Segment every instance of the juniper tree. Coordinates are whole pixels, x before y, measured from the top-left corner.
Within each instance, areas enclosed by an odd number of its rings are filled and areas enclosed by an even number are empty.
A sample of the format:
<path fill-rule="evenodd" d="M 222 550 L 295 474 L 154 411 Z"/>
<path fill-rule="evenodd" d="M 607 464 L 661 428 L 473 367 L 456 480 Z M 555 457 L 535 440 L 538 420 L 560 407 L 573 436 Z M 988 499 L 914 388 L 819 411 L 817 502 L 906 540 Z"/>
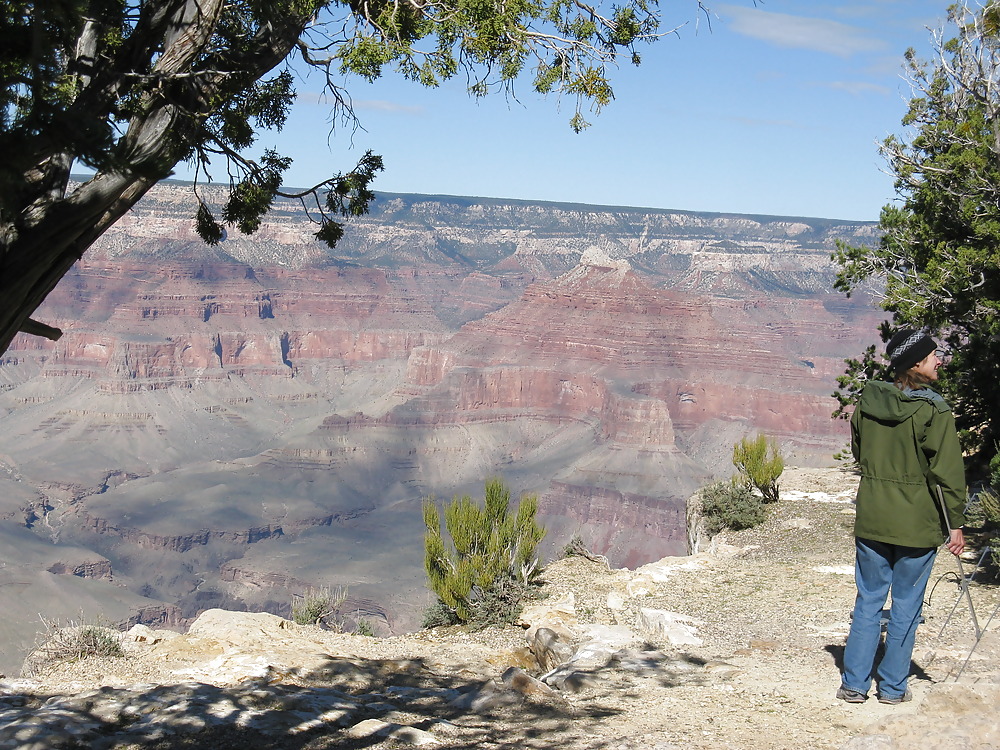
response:
<path fill-rule="evenodd" d="M 1000 430 L 1000 366 L 1000 254 L 1000 3 L 990 2 L 978 9 L 963 1 L 949 8 L 949 22 L 957 32 L 951 39 L 941 32 L 934 35 L 935 59 L 923 62 L 912 49 L 906 53 L 906 65 L 914 93 L 903 121 L 906 134 L 888 137 L 880 147 L 894 176 L 899 203 L 885 206 L 880 215 L 881 239 L 874 247 L 841 245 L 833 257 L 840 266 L 836 287 L 848 293 L 862 285 L 875 286 L 882 308 L 891 314 L 893 326 L 883 326 L 882 341 L 887 341 L 896 327 L 924 327 L 941 337 L 954 356 L 950 366 L 943 370 L 940 385 L 951 403 L 967 447 L 993 453 Z M 843 415 L 866 377 L 884 376 L 884 364 L 872 348 L 859 359 L 848 360 L 849 369 L 840 383 L 838 415 Z"/>
<path fill-rule="evenodd" d="M 0 354 L 19 330 L 56 339 L 60 332 L 29 317 L 82 254 L 158 181 L 171 175 L 177 163 L 190 162 L 200 185 L 217 169 L 231 191 L 221 212 L 202 201 L 195 217 L 198 233 L 209 243 L 220 241 L 225 224 L 252 233 L 276 196 L 298 197 L 310 210 L 320 239 L 332 245 L 342 235 L 342 218 L 365 213 L 373 197 L 370 184 L 383 165 L 376 154 L 312 187 L 290 193 L 280 187 L 292 160 L 269 148 L 248 156 L 263 130 L 282 128 L 293 102 L 300 73 L 319 71 L 335 122 L 353 121 L 349 94 L 341 87 L 344 74 L 372 80 L 390 71 L 427 87 L 464 74 L 474 97 L 498 90 L 510 93 L 517 78 L 525 73 L 536 91 L 574 99 L 573 129 L 583 129 L 585 109 L 599 110 L 614 98 L 607 71 L 624 59 L 639 64 L 638 45 L 664 35 L 657 6 L 645 0 L 590 5 L 576 0 L 173 0 L 0 0 L 0 263 Z M 94 169 L 94 176 L 75 186 L 69 178 L 75 163 Z"/>

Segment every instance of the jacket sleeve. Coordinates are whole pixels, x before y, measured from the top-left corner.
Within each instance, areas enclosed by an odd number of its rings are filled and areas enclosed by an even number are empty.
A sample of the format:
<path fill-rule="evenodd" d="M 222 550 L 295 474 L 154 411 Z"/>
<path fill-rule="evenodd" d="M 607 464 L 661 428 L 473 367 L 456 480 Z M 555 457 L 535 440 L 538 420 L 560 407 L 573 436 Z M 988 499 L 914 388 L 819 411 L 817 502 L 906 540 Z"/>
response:
<path fill-rule="evenodd" d="M 966 489 L 964 463 L 956 429 L 954 417 L 948 407 L 935 405 L 931 418 L 925 429 L 920 447 L 928 461 L 927 479 L 932 493 L 936 493 L 936 485 L 941 487 L 948 512 L 948 524 L 951 529 L 958 529 L 965 524 Z"/>

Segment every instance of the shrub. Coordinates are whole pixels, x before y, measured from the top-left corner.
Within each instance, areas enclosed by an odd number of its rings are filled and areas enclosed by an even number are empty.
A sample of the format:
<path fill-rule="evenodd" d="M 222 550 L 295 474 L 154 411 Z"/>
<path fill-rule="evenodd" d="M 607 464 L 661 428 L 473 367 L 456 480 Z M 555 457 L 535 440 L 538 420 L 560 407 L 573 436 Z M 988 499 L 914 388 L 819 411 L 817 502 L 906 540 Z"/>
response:
<path fill-rule="evenodd" d="M 989 483 L 992 487 L 981 490 L 978 494 L 978 504 L 984 518 L 983 524 L 989 535 L 989 544 L 991 551 L 991 557 L 994 565 L 1000 568 L 1000 536 L 996 535 L 1000 527 L 1000 450 L 994 454 L 989 464 Z"/>
<path fill-rule="evenodd" d="M 602 563 L 610 568 L 610 564 L 606 556 L 593 553 L 587 546 L 583 539 L 579 534 L 575 534 L 563 547 L 560 552 L 559 559 L 564 559 L 570 557 L 583 557 L 591 561 Z"/>
<path fill-rule="evenodd" d="M 355 634 L 357 635 L 369 637 L 375 637 L 376 635 L 373 625 L 366 619 L 361 619 L 357 620 L 355 628 Z"/>
<path fill-rule="evenodd" d="M 978 495 L 979 504 L 983 517 L 984 525 L 994 528 L 1000 525 L 1000 498 L 993 489 L 982 489 Z"/>
<path fill-rule="evenodd" d="M 458 624 L 459 620 L 455 609 L 447 606 L 444 602 L 439 599 L 425 608 L 423 612 L 421 627 L 426 629 L 444 626 L 449 626 Z"/>
<path fill-rule="evenodd" d="M 470 602 L 467 625 L 474 630 L 482 630 L 489 627 L 501 627 L 511 624 L 516 624 L 522 611 L 524 599 L 531 596 L 531 590 L 528 583 L 514 578 L 500 578 L 493 586 L 479 592 L 479 596 Z"/>
<path fill-rule="evenodd" d="M 702 489 L 700 493 L 702 515 L 707 533 L 714 536 L 725 528 L 738 530 L 757 526 L 766 519 L 766 511 L 762 498 L 757 495 L 747 486 L 733 481 L 719 481 Z"/>
<path fill-rule="evenodd" d="M 22 667 L 22 674 L 27 677 L 38 675 L 61 663 L 75 661 L 89 657 L 123 657 L 125 654 L 123 646 L 123 634 L 117 630 L 102 624 L 87 623 L 82 616 L 79 623 L 72 621 L 66 625 L 40 618 L 45 630 L 36 637 L 36 646 L 28 656 Z"/>
<path fill-rule="evenodd" d="M 784 470 L 784 461 L 775 440 L 769 440 L 761 433 L 752 439 L 744 438 L 734 445 L 732 460 L 738 471 L 745 486 L 758 489 L 766 502 L 777 502 L 779 495 L 778 479 Z"/>
<path fill-rule="evenodd" d="M 425 565 L 429 585 L 444 610 L 451 610 L 456 622 L 478 625 L 495 617 L 484 612 L 495 606 L 505 622 L 513 622 L 519 612 L 519 604 L 509 605 L 511 598 L 519 603 L 527 586 L 531 584 L 539 569 L 535 551 L 546 532 L 536 521 L 537 501 L 536 496 L 523 496 L 515 514 L 510 513 L 510 489 L 499 479 L 486 480 L 483 506 L 475 502 L 469 496 L 457 497 L 444 508 L 444 521 L 450 544 L 445 541 L 438 509 L 430 499 L 424 501 L 425 545 Z M 444 612 L 440 607 L 436 615 L 443 619 Z"/>
<path fill-rule="evenodd" d="M 591 556 L 590 552 L 582 538 L 579 534 L 575 534 L 562 548 L 560 554 L 560 559 L 574 556 L 587 557 Z"/>
<path fill-rule="evenodd" d="M 850 468 L 857 468 L 858 464 L 853 455 L 850 445 L 849 444 L 832 455 L 833 459 Z"/>
<path fill-rule="evenodd" d="M 299 625 L 315 625 L 340 630 L 342 625 L 334 617 L 347 597 L 347 588 L 339 586 L 333 590 L 327 587 L 323 587 L 316 589 L 309 588 L 306 593 L 293 595 L 291 607 L 292 620 Z"/>

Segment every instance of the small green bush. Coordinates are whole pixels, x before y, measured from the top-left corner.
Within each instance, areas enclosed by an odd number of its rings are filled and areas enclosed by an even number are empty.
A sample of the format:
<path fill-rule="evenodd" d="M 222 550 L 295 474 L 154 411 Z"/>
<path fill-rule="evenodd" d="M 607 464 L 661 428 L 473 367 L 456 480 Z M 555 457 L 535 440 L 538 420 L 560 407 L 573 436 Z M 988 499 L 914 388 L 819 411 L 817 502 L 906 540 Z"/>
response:
<path fill-rule="evenodd" d="M 767 513 L 762 499 L 746 485 L 731 481 L 719 481 L 700 490 L 701 512 L 707 533 L 713 536 L 726 528 L 738 530 L 757 526 L 765 520 Z"/>
<path fill-rule="evenodd" d="M 425 545 L 425 566 L 429 586 L 442 606 L 435 612 L 434 620 L 443 620 L 450 610 L 458 622 L 480 627 L 499 618 L 505 622 L 513 622 L 520 609 L 509 600 L 519 599 L 538 573 L 538 563 L 535 552 L 546 531 L 536 522 L 537 500 L 536 496 L 524 496 L 513 514 L 510 510 L 511 490 L 499 479 L 490 479 L 485 482 L 484 503 L 480 505 L 467 496 L 454 498 L 444 509 L 444 521 L 450 544 L 446 540 L 441 527 L 441 516 L 435 504 L 429 499 L 424 501 Z"/>
<path fill-rule="evenodd" d="M 85 625 L 76 629 L 72 642 L 72 647 L 75 658 L 83 658 L 87 656 L 120 657 L 124 655 L 121 633 L 100 625 Z"/>
<path fill-rule="evenodd" d="M 363 618 L 356 621 L 355 634 L 357 635 L 369 637 L 375 637 L 376 635 L 374 628 L 368 620 Z"/>
<path fill-rule="evenodd" d="M 454 608 L 449 607 L 439 599 L 426 607 L 423 612 L 421 627 L 425 629 L 438 627 L 455 625 L 459 623 L 459 618 Z"/>
<path fill-rule="evenodd" d="M 293 595 L 291 607 L 292 620 L 298 625 L 315 625 L 340 630 L 341 627 L 335 616 L 347 597 L 347 588 L 339 586 L 332 590 L 328 587 L 323 587 L 316 589 L 309 588 L 305 594 Z"/>
<path fill-rule="evenodd" d="M 978 494 L 979 503 L 983 516 L 984 525 L 988 524 L 993 525 L 1000 525 L 1000 500 L 995 491 L 988 489 L 984 489 Z"/>
<path fill-rule="evenodd" d="M 518 622 L 525 598 L 531 597 L 530 586 L 525 582 L 513 578 L 499 579 L 494 586 L 484 590 L 469 604 L 469 617 L 467 623 L 470 629 L 481 630 L 491 627 L 504 627 Z"/>
<path fill-rule="evenodd" d="M 744 438 L 734 445 L 732 460 L 740 475 L 742 483 L 749 488 L 756 488 L 761 494 L 765 502 L 777 502 L 779 498 L 779 489 L 778 480 L 784 470 L 784 461 L 776 442 L 759 433 L 754 439 Z"/>

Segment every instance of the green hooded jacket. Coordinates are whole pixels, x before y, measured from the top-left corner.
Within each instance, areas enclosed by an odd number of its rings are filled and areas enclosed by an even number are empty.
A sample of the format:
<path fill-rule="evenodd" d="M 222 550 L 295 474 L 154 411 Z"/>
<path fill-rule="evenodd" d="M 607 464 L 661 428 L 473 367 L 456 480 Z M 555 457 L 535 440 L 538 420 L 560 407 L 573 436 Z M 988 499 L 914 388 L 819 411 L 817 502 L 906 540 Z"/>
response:
<path fill-rule="evenodd" d="M 891 383 L 871 381 L 865 385 L 852 418 L 852 451 L 861 468 L 862 477 L 857 495 L 856 537 L 911 547 L 931 548 L 939 546 L 948 535 L 947 529 L 960 528 L 965 522 L 966 489 L 963 459 L 953 416 L 946 402 L 931 389 L 904 392 Z M 941 488 L 948 511 L 948 520 L 943 519 L 935 494 L 937 485 Z"/>

